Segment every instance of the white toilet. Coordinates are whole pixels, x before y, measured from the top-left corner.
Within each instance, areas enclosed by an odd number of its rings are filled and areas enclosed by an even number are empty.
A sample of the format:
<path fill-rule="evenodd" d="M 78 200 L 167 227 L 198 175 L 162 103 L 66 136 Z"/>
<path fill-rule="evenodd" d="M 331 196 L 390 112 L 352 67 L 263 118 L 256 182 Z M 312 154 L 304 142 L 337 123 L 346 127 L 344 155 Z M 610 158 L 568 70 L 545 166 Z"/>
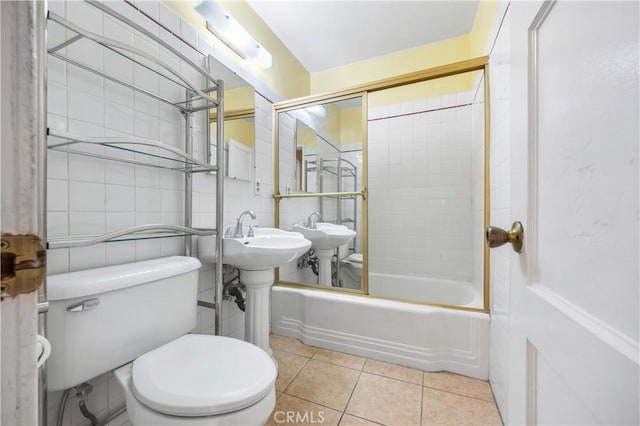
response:
<path fill-rule="evenodd" d="M 341 278 L 344 288 L 360 289 L 362 281 L 362 253 L 354 253 L 344 258 L 341 262 L 343 267 L 341 270 Z"/>
<path fill-rule="evenodd" d="M 363 262 L 361 253 L 353 253 L 344 259 L 343 258 L 343 263 L 351 267 L 355 274 L 357 274 L 360 278 L 362 275 L 362 262 Z"/>
<path fill-rule="evenodd" d="M 70 388 L 116 368 L 115 375 L 124 390 L 129 420 L 134 425 L 260 425 L 266 422 L 275 405 L 275 382 L 277 370 L 272 358 L 260 348 L 245 341 L 219 336 L 185 334 L 195 328 L 199 261 L 194 258 L 177 256 L 51 276 L 46 279 L 49 304 L 47 337 L 52 345 L 52 353 L 48 363 L 48 390 L 53 391 Z"/>

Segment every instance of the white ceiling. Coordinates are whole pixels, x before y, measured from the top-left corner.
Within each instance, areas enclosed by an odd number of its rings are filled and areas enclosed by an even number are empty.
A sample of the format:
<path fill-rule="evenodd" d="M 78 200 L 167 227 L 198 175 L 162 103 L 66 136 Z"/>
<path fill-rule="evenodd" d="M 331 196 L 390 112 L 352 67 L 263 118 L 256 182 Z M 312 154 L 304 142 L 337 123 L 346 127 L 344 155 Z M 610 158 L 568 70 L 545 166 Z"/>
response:
<path fill-rule="evenodd" d="M 299 1 L 247 0 L 249 4 L 310 73 L 404 50 L 469 33 L 472 27 L 478 5 L 478 1 L 344 1 Z"/>

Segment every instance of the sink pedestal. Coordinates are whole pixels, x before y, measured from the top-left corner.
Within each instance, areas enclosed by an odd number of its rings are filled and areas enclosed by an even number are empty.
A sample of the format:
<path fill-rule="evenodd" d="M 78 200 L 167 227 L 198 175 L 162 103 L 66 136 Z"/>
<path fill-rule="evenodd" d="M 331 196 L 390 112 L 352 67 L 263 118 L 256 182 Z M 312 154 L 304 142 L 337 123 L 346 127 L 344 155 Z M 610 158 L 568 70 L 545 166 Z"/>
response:
<path fill-rule="evenodd" d="M 318 280 L 319 285 L 331 287 L 332 286 L 331 273 L 331 261 L 334 253 L 334 249 L 316 249 L 315 253 L 318 258 L 319 267 Z"/>
<path fill-rule="evenodd" d="M 254 271 L 240 270 L 241 283 L 245 285 L 246 289 L 245 326 L 244 340 L 258 346 L 270 355 L 273 355 L 269 345 L 270 317 L 270 290 L 273 284 L 273 269 L 268 270 Z"/>

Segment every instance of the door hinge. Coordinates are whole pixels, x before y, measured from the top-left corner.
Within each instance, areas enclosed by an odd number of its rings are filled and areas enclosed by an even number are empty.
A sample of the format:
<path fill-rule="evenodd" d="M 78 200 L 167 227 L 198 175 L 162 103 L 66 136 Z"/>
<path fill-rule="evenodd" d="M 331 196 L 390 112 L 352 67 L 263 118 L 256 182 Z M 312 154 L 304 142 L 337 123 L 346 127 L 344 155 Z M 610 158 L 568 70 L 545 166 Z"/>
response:
<path fill-rule="evenodd" d="M 34 235 L 8 235 L 2 234 L 0 242 L 1 267 L 0 271 L 1 285 L 1 291 L 0 300 L 6 297 L 13 297 L 17 295 L 30 293 L 37 290 L 43 282 L 46 272 L 46 249 L 41 239 Z"/>

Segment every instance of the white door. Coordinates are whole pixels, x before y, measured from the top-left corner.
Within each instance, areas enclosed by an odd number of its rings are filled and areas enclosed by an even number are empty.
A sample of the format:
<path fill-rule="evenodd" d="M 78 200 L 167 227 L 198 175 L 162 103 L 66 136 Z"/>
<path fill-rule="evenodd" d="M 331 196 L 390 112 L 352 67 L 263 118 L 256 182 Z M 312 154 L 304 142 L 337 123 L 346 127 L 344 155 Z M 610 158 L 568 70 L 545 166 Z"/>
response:
<path fill-rule="evenodd" d="M 511 62 L 512 67 L 511 194 L 513 219 L 524 223 L 524 253 L 511 253 L 509 390 L 508 403 L 508 424 L 640 424 L 639 411 L 639 167 L 639 85 L 638 78 L 639 2 L 586 2 L 560 1 L 556 2 L 512 2 Z"/>

